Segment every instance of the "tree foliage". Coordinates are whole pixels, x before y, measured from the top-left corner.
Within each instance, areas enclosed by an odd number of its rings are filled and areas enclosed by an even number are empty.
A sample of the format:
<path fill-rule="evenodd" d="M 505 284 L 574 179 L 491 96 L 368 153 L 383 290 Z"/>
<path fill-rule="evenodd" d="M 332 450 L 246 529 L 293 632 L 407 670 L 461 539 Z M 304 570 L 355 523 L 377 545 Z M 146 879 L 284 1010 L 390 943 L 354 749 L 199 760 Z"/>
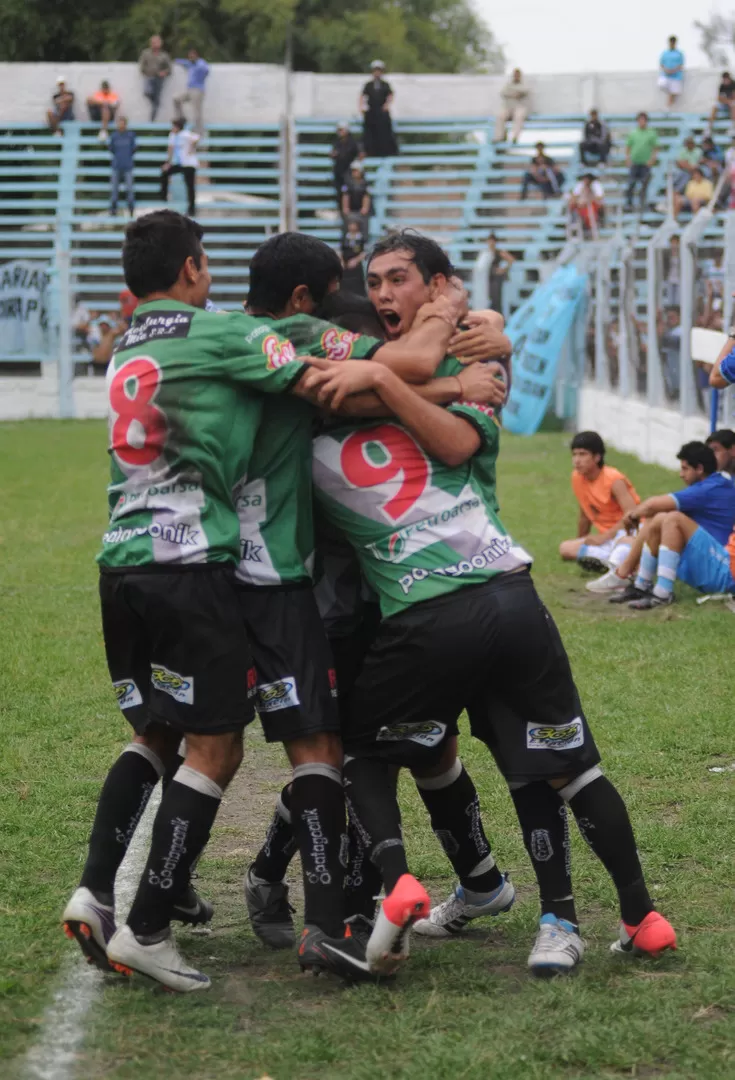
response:
<path fill-rule="evenodd" d="M 717 67 L 726 68 L 732 63 L 735 56 L 735 15 L 725 16 L 714 13 L 707 22 L 696 21 L 694 25 L 700 32 L 700 44 L 703 51 L 707 56 L 711 65 Z"/>
<path fill-rule="evenodd" d="M 96 0 L 2 0 L 1 61 L 40 61 L 63 62 L 112 60 L 135 61 L 151 33 L 161 32 L 170 50 L 180 54 L 193 43 L 209 61 L 282 63 L 289 27 L 292 35 L 294 64 L 297 70 L 340 72 L 364 71 L 372 58 L 381 57 L 392 71 L 417 72 L 503 71 L 503 53 L 490 31 L 472 9 L 471 0 L 266 0 L 142 0 L 116 0 L 107 7 Z"/>

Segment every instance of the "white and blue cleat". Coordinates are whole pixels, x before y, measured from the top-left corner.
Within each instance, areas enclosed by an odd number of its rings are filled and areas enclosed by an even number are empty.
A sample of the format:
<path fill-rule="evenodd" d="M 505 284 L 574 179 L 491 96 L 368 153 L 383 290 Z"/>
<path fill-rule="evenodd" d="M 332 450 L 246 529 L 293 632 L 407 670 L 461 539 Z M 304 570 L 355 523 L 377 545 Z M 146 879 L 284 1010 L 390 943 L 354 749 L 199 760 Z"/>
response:
<path fill-rule="evenodd" d="M 417 921 L 414 926 L 414 932 L 423 936 L 437 938 L 448 938 L 461 932 L 471 920 L 484 917 L 494 917 L 509 910 L 515 901 L 515 890 L 511 882 L 503 874 L 503 883 L 491 893 L 479 893 L 471 891 L 458 884 L 453 893 L 447 900 L 433 908 L 427 918 Z"/>
<path fill-rule="evenodd" d="M 552 977 L 559 974 L 566 974 L 575 968 L 583 959 L 585 947 L 575 925 L 550 913 L 542 916 L 539 923 L 539 929 L 528 960 L 528 968 L 537 977 Z"/>

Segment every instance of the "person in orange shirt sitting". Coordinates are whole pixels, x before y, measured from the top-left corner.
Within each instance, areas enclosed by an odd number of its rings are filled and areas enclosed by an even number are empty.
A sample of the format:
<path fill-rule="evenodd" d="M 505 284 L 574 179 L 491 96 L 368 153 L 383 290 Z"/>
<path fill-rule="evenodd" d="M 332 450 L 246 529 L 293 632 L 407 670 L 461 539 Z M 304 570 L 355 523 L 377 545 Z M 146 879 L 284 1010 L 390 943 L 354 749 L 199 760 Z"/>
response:
<path fill-rule="evenodd" d="M 624 559 L 627 552 L 626 540 L 627 536 L 622 524 L 624 514 L 640 503 L 640 499 L 630 480 L 618 470 L 605 464 L 605 445 L 599 434 L 591 431 L 576 433 L 571 444 L 573 462 L 572 487 L 580 509 L 577 538 L 561 541 L 559 552 L 563 560 L 577 562 L 584 570 L 603 573 Z"/>
<path fill-rule="evenodd" d="M 86 99 L 90 120 L 96 123 L 101 123 L 101 129 L 99 135 L 101 140 L 106 141 L 109 125 L 114 118 L 120 103 L 119 95 L 111 89 L 109 82 L 103 80 L 99 90 Z"/>

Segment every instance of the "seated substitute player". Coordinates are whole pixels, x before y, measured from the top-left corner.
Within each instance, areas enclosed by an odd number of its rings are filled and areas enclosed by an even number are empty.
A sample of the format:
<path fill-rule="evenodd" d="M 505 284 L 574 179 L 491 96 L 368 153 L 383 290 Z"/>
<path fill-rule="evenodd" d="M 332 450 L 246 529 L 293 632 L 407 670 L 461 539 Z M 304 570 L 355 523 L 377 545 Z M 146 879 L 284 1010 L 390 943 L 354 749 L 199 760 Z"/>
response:
<path fill-rule="evenodd" d="M 528 570 L 531 559 L 507 534 L 496 513 L 495 476 L 499 432 L 489 409 L 465 401 L 441 409 L 424 400 L 382 366 L 349 361 L 329 373 L 309 372 L 310 384 L 321 384 L 320 397 L 338 408 L 343 394 L 372 388 L 401 422 L 340 426 L 317 437 L 314 449 L 314 479 L 319 501 L 328 518 L 353 544 L 367 580 L 379 595 L 383 620 L 347 703 L 344 774 L 351 806 L 388 893 L 369 937 L 353 925 L 351 937 L 322 942 L 322 947 L 352 975 L 392 972 L 406 956 L 410 925 L 427 912 L 429 900 L 421 885 L 408 873 L 395 789 L 397 766 L 436 767 L 463 707 L 467 704 L 473 733 L 489 745 L 511 789 L 542 894 L 556 896 L 557 911 L 574 910 L 565 858 L 548 859 L 551 852 L 563 853 L 565 836 L 560 808 L 568 802 L 588 842 L 608 870 L 618 890 L 623 922 L 614 951 L 657 953 L 676 944 L 674 930 L 654 909 L 645 884 L 626 807 L 603 773 L 557 630 L 534 590 Z M 368 266 L 368 291 L 379 311 L 392 311 L 394 325 L 403 323 L 401 294 L 414 289 L 413 252 L 395 235 L 376 245 Z M 570 969 L 582 958 L 583 946 L 572 920 L 550 910 L 544 915 L 529 963 L 534 971 Z M 543 867 L 554 866 L 551 884 Z"/>
<path fill-rule="evenodd" d="M 707 438 L 706 443 L 714 451 L 719 472 L 735 479 L 735 431 L 728 429 L 720 429 L 711 433 Z"/>
<path fill-rule="evenodd" d="M 315 545 L 311 520 L 311 444 L 313 421 L 310 411 L 293 400 L 266 401 L 247 481 L 237 492 L 243 554 L 238 574 L 246 600 L 244 611 L 261 689 L 258 706 L 268 740 L 285 739 L 295 771 L 294 783 L 283 788 L 266 843 L 246 876 L 245 895 L 255 933 L 273 947 L 288 947 L 295 937 L 284 877 L 300 828 L 310 842 L 314 821 L 301 822 L 302 813 L 294 809 L 297 788 L 308 763 L 296 760 L 294 749 L 312 750 L 327 737 L 319 732 L 336 724 L 333 684 L 327 677 L 331 663 L 310 587 Z M 288 334 L 301 353 L 332 358 L 366 355 L 408 378 L 425 378 L 437 364 L 431 350 L 447 345 L 434 325 L 430 350 L 425 348 L 420 363 L 410 354 L 433 307 L 432 300 L 448 284 L 445 276 L 430 288 L 410 332 L 386 344 L 379 324 L 380 339 L 344 331 L 308 314 L 339 279 L 340 267 L 332 250 L 316 239 L 291 232 L 271 238 L 257 251 L 250 268 L 249 310 L 254 314 L 275 313 L 270 325 L 281 335 Z M 455 843 L 453 865 L 470 883 L 506 908 L 512 900 L 512 886 L 505 887 L 483 834 L 474 786 L 458 762 L 451 762 L 454 784 L 426 780 L 426 800 L 436 832 L 449 835 L 458 818 L 468 835 Z M 327 871 L 329 890 L 308 887 L 317 870 L 301 852 L 307 871 L 305 913 L 306 930 L 299 949 L 299 961 L 306 967 L 320 939 L 311 929 L 326 929 L 316 913 L 324 913 L 328 897 L 334 922 L 339 908 L 339 822 L 336 810 L 337 792 L 332 790 L 333 811 L 318 815 L 322 846 L 334 859 Z M 505 395 L 489 365 L 462 367 L 455 361 L 453 370 L 420 389 L 433 400 L 449 403 L 466 394 L 500 404 Z M 485 353 L 502 355 L 511 348 L 495 321 L 484 331 Z M 462 336 L 462 349 L 477 350 L 483 333 L 479 325 Z M 353 401 L 350 411 L 386 409 L 373 395 L 369 401 Z M 323 771 L 331 765 L 325 755 L 313 764 Z M 448 802 L 452 806 L 449 822 L 441 814 Z M 343 672 L 337 664 L 337 684 L 342 688 Z M 308 741 L 298 735 L 305 729 L 313 733 Z M 283 619 L 273 615 L 282 606 Z M 492 914 L 490 901 L 483 913 Z M 318 682 L 314 673 L 325 672 Z"/>
<path fill-rule="evenodd" d="M 645 517 L 646 523 L 632 544 L 629 555 L 616 571 L 621 587 L 628 581 L 627 587 L 612 597 L 610 602 L 627 604 L 632 610 L 647 610 L 674 603 L 674 584 L 677 578 L 701 592 L 721 594 L 735 591 L 735 584 L 730 567 L 730 552 L 727 547 L 735 524 L 735 484 L 718 470 L 713 448 L 696 441 L 686 444 L 679 450 L 680 476 L 687 487 L 678 492 L 651 497 L 626 514 L 625 527 L 632 528 Z M 638 567 L 634 583 L 628 580 Z"/>
<path fill-rule="evenodd" d="M 559 550 L 562 560 L 578 562 L 584 570 L 603 572 L 609 568 L 609 560 L 616 550 L 615 558 L 622 558 L 626 552 L 620 549 L 620 542 L 626 535 L 622 525 L 623 515 L 641 501 L 629 479 L 617 469 L 605 464 L 605 444 L 597 432 L 584 431 L 576 434 L 571 443 L 573 470 L 571 478 L 572 487 L 579 506 L 578 534 L 576 538 L 562 541 Z"/>
<path fill-rule="evenodd" d="M 184 962 L 171 935 L 170 920 L 188 915 L 177 908 L 188 889 L 192 865 L 205 846 L 224 791 L 241 762 L 243 729 L 253 718 L 254 675 L 233 572 L 240 554 L 239 523 L 232 500 L 232 487 L 247 470 L 265 393 L 305 393 L 299 381 L 307 366 L 297 361 L 292 345 L 275 334 L 261 322 L 242 313 L 215 315 L 203 311 L 211 281 L 198 223 L 170 211 L 158 211 L 128 225 L 122 254 L 126 285 L 141 301 L 112 361 L 108 377 L 111 479 L 108 489 L 110 521 L 99 557 L 102 619 L 108 666 L 119 705 L 136 734 L 110 771 L 101 792 L 81 881 L 63 914 L 66 933 L 76 938 L 88 959 L 105 971 L 142 972 L 174 991 L 207 989 L 210 979 Z M 154 823 L 149 856 L 125 926 L 115 929 L 113 895 L 116 872 L 153 788 L 184 737 L 187 757 L 165 790 Z"/>

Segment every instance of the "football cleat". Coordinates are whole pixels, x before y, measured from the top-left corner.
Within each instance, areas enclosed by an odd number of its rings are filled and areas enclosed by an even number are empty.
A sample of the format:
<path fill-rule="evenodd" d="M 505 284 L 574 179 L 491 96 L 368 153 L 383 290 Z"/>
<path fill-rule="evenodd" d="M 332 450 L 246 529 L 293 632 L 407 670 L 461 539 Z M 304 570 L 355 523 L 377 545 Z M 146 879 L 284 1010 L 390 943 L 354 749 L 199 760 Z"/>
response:
<path fill-rule="evenodd" d="M 609 564 L 604 560 L 592 555 L 585 555 L 577 559 L 577 563 L 584 571 L 602 574 L 606 573 L 609 569 Z"/>
<path fill-rule="evenodd" d="M 528 960 L 528 967 L 533 974 L 540 977 L 549 977 L 570 972 L 582 961 L 585 949 L 584 944 L 574 924 L 549 913 L 541 916 L 538 932 Z"/>
<path fill-rule="evenodd" d="M 184 924 L 194 926 L 202 925 L 211 921 L 214 913 L 214 908 L 212 904 L 200 897 L 191 883 L 186 892 L 174 907 L 171 918 Z"/>
<path fill-rule="evenodd" d="M 628 583 L 627 579 L 622 579 L 616 574 L 614 570 L 610 570 L 601 577 L 588 582 L 585 585 L 586 590 L 596 594 L 609 594 L 624 590 Z"/>
<path fill-rule="evenodd" d="M 101 904 L 87 887 L 80 887 L 75 892 L 63 912 L 63 928 L 67 937 L 77 941 L 88 962 L 107 972 L 114 970 L 107 957 L 107 945 L 116 930 L 113 907 Z"/>
<path fill-rule="evenodd" d="M 672 605 L 675 601 L 673 592 L 668 594 L 665 598 L 659 597 L 653 593 L 649 593 L 642 597 L 630 601 L 627 606 L 632 610 L 649 610 Z"/>
<path fill-rule="evenodd" d="M 350 982 L 363 981 L 376 982 L 380 977 L 370 971 L 366 953 L 367 945 L 375 924 L 363 915 L 355 915 L 346 921 L 345 937 L 338 939 L 323 937 L 319 944 L 319 948 L 327 960 L 328 971 Z"/>
<path fill-rule="evenodd" d="M 428 916 L 430 912 L 430 899 L 421 883 L 410 874 L 404 874 L 399 879 L 395 887 L 384 900 L 378 911 L 373 929 L 366 946 L 366 957 L 370 972 L 374 974 L 385 975 L 393 974 L 408 957 L 410 929 L 417 920 Z"/>
<path fill-rule="evenodd" d="M 113 969 L 124 975 L 130 976 L 135 972 L 145 975 L 163 985 L 167 990 L 184 993 L 207 989 L 212 985 L 209 977 L 186 964 L 178 950 L 170 931 L 161 941 L 151 944 L 140 943 L 128 925 L 123 925 L 113 936 L 108 944 L 107 957 Z"/>
<path fill-rule="evenodd" d="M 515 890 L 511 882 L 503 874 L 503 883 L 491 893 L 475 893 L 458 884 L 453 893 L 447 900 L 433 908 L 427 918 L 418 920 L 412 929 L 419 935 L 437 938 L 448 938 L 462 931 L 469 921 L 486 916 L 496 916 L 511 909 L 515 899 Z"/>
<path fill-rule="evenodd" d="M 656 911 L 651 911 L 638 926 L 634 927 L 621 922 L 618 939 L 610 945 L 611 952 L 637 956 L 647 955 L 656 958 L 668 949 L 676 950 L 677 942 L 675 930 L 667 920 Z"/>
<path fill-rule="evenodd" d="M 288 900 L 288 887 L 285 882 L 267 883 L 255 877 L 250 866 L 245 878 L 244 888 L 246 904 L 254 933 L 265 943 L 275 949 L 291 948 L 297 942 L 293 920 L 293 909 Z"/>
<path fill-rule="evenodd" d="M 645 597 L 649 595 L 649 590 L 642 590 L 636 587 L 633 583 L 629 583 L 622 591 L 616 591 L 608 598 L 608 602 L 612 604 L 626 604 L 633 600 L 637 600 Z"/>

